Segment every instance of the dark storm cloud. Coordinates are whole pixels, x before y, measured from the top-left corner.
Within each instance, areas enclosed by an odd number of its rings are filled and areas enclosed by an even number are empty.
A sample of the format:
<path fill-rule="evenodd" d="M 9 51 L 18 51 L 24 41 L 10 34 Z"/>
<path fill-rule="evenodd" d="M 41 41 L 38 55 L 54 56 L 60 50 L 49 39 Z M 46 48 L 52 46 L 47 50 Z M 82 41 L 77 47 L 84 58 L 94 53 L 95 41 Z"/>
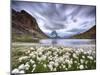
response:
<path fill-rule="evenodd" d="M 49 26 L 51 25 L 47 26 L 49 25 L 45 25 L 45 28 L 51 30 L 55 30 L 64 29 L 66 27 L 64 25 L 60 24 L 58 24 L 54 25 L 56 24 L 53 25 Z M 57 26 L 56 27 L 56 25 L 57 25 Z"/>

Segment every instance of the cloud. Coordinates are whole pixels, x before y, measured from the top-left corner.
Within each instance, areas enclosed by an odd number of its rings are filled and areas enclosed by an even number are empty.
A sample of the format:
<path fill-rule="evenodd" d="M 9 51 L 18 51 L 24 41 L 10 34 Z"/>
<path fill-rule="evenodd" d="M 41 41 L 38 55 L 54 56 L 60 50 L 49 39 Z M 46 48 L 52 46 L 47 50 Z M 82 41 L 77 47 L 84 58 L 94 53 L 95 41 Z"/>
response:
<path fill-rule="evenodd" d="M 12 8 L 18 11 L 23 10 L 23 9 L 29 13 L 34 17 L 35 17 L 41 30 L 46 34 L 49 36 L 50 33 L 54 30 L 56 30 L 59 36 L 62 36 L 60 37 L 64 36 L 68 37 L 76 34 L 84 32 L 88 30 L 94 26 L 95 24 L 96 8 L 95 6 L 82 5 L 66 4 L 60 4 L 48 3 L 44 3 L 30 2 L 26 2 L 20 1 L 22 2 L 16 1 L 12 1 Z"/>

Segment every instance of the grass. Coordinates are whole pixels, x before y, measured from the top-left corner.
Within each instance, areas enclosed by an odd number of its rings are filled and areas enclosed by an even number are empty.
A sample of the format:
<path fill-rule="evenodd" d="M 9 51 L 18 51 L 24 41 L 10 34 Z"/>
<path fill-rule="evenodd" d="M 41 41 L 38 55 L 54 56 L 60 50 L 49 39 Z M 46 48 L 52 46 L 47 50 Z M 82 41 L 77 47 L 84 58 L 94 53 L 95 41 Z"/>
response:
<path fill-rule="evenodd" d="M 29 58 L 20 62 L 19 61 L 18 59 L 21 57 L 25 56 L 29 56 L 30 55 L 26 55 L 25 52 L 29 51 L 29 50 L 31 46 L 13 46 L 12 49 L 11 53 L 12 52 L 11 56 L 12 60 L 11 59 L 12 70 L 19 67 L 19 65 L 24 64 L 27 62 L 29 62 L 29 64 L 30 64 L 30 68 L 24 72 L 27 73 L 25 74 L 34 73 L 32 72 L 31 71 L 33 70 L 33 66 L 32 68 L 33 64 L 28 61 L 30 61 L 30 59 L 33 59 L 35 61 L 36 67 L 34 71 L 34 72 L 35 73 L 50 72 L 51 72 L 49 68 L 48 67 L 44 67 L 43 64 L 48 64 L 49 62 L 48 61 L 48 57 L 46 60 L 42 60 L 39 64 L 39 61 L 37 59 L 29 57 Z M 87 59 L 88 54 L 81 53 L 78 55 L 78 59 L 76 58 L 74 58 L 73 57 L 73 53 L 75 53 L 73 51 L 68 53 L 72 54 L 70 56 L 70 58 L 73 58 L 73 64 L 72 63 L 70 69 L 69 67 L 67 71 L 75 71 L 79 70 L 81 69 L 77 68 L 79 65 L 80 64 L 77 64 L 82 62 L 80 62 L 80 58 L 81 60 L 83 55 L 85 58 L 86 59 L 82 59 L 89 62 L 86 63 L 88 64 L 84 63 L 82 64 L 87 66 L 87 69 L 85 66 L 83 70 L 95 69 L 96 67 L 96 62 L 93 61 L 96 60 L 95 58 L 92 60 L 88 58 Z M 61 64 L 62 66 L 61 62 L 60 65 L 55 69 L 57 69 L 56 72 L 66 71 L 63 67 L 60 67 Z M 65 52 L 63 52 L 60 54 L 58 53 L 60 52 L 57 53 L 59 57 L 63 56 Z M 52 52 L 51 54 L 53 57 L 53 52 L 55 52 L 55 50 L 53 50 L 47 49 Z M 47 51 L 43 50 L 46 51 L 42 53 L 44 54 L 42 55 L 45 55 L 45 53 Z M 75 61 L 79 62 L 78 63 L 75 63 L 74 64 L 74 60 Z M 67 68 L 68 66 L 67 62 L 66 64 L 65 64 Z M 61 48 L 59 47 L 59 49 L 63 49 Z M 51 71 L 54 72 L 56 71 Z"/>
<path fill-rule="evenodd" d="M 12 33 L 12 42 L 36 42 L 34 43 L 39 42 L 39 39 L 35 38 L 34 40 L 33 37 L 33 36 L 29 34 L 18 34 Z"/>
<path fill-rule="evenodd" d="M 14 67 L 18 67 L 19 63 L 18 62 L 18 58 L 24 55 L 25 50 L 27 50 L 27 48 L 26 47 L 18 46 L 13 46 L 11 50 L 11 58 L 12 70 Z"/>

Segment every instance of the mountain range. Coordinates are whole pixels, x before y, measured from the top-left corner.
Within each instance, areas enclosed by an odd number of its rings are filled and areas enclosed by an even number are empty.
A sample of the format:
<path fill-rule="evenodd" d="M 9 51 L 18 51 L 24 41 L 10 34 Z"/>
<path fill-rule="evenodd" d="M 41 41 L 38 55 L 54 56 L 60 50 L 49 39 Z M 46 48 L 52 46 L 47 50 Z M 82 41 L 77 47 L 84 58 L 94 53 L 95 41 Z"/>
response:
<path fill-rule="evenodd" d="M 12 18 L 11 16 L 12 22 L 11 20 L 12 24 L 12 41 L 15 42 L 38 42 L 40 38 L 41 39 L 43 39 L 50 38 L 45 34 L 43 33 L 39 27 L 37 22 L 36 19 L 27 12 L 25 10 L 17 11 L 13 9 L 12 10 Z M 96 26 L 94 26 L 94 27 L 87 31 L 83 33 L 76 35 L 73 36 L 68 39 L 95 39 L 96 37 Z"/>

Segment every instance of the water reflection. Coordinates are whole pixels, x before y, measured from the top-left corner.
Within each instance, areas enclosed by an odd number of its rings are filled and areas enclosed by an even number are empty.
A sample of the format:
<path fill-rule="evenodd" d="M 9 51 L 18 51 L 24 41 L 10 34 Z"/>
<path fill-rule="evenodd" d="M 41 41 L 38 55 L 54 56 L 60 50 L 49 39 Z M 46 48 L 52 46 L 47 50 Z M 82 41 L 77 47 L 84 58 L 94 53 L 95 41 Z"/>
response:
<path fill-rule="evenodd" d="M 69 46 L 82 45 L 95 45 L 95 39 L 42 39 L 41 41 L 40 39 L 40 44 L 49 45 L 56 45 L 65 46 Z"/>

